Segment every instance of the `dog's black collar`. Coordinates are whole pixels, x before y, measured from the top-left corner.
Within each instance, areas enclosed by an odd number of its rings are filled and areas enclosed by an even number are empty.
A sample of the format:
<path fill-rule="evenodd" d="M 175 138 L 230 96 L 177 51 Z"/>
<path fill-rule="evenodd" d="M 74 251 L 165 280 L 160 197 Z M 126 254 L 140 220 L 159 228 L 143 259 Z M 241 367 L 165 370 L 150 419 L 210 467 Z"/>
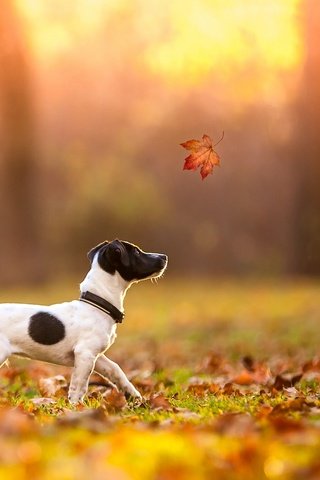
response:
<path fill-rule="evenodd" d="M 115 321 L 117 323 L 122 323 L 124 316 L 124 312 L 122 312 L 109 302 L 101 297 L 88 291 L 81 293 L 79 300 L 87 303 L 95 307 L 111 316 Z"/>

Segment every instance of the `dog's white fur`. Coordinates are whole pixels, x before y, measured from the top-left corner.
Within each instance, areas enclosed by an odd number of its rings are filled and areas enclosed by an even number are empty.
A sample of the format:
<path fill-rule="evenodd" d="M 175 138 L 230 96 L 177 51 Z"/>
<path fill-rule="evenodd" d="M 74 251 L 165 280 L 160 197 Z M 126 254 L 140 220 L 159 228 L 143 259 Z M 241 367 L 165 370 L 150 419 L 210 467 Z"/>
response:
<path fill-rule="evenodd" d="M 117 325 L 110 316 L 91 305 L 77 300 L 46 306 L 10 303 L 0 305 L 0 365 L 4 363 L 10 355 L 17 355 L 52 363 L 74 367 L 68 394 L 70 402 L 76 403 L 82 400 L 87 391 L 90 374 L 94 371 L 115 384 L 126 393 L 133 397 L 141 398 L 140 394 L 117 364 L 109 359 L 103 353 L 115 342 Z M 123 312 L 123 302 L 127 290 L 132 283 L 124 280 L 119 273 L 109 274 L 100 267 L 96 255 L 92 263 L 91 268 L 80 286 L 80 292 L 90 291 L 102 297 L 110 302 Z M 66 335 L 59 343 L 51 345 L 44 345 L 33 341 L 28 334 L 28 325 L 30 317 L 40 311 L 54 315 L 62 321 L 65 327 Z M 160 271 L 156 276 L 162 275 Z"/>

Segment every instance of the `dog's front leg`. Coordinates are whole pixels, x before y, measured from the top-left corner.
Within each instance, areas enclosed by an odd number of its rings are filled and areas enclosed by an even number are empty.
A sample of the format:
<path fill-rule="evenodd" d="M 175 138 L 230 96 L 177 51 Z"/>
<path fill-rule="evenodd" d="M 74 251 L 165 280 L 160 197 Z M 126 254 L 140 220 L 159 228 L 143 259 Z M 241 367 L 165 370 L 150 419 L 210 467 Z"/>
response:
<path fill-rule="evenodd" d="M 125 374 L 119 366 L 119 365 L 109 359 L 105 355 L 101 355 L 97 358 L 94 369 L 96 373 L 105 378 L 109 379 L 128 395 L 142 400 L 141 394 L 139 392 L 128 379 Z"/>
<path fill-rule="evenodd" d="M 75 358 L 74 363 L 74 369 L 72 374 L 71 379 L 68 395 L 69 401 L 72 403 L 77 403 L 81 401 L 86 393 L 87 392 L 89 379 L 94 367 L 96 359 L 96 357 L 91 351 L 78 349 L 77 347 L 74 351 Z"/>

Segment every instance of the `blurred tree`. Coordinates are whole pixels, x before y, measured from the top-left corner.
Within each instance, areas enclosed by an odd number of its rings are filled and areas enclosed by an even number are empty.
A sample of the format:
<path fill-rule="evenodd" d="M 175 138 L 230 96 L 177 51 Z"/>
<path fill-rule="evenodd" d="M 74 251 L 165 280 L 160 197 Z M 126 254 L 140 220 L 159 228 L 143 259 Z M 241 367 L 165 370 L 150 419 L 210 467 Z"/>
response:
<path fill-rule="evenodd" d="M 297 109 L 297 125 L 295 151 L 297 171 L 297 202 L 294 215 L 294 240 L 293 263 L 295 272 L 302 274 L 320 275 L 320 269 L 320 134 L 320 4 L 319 0 L 304 0 L 302 10 L 305 14 L 304 23 L 304 31 L 306 54 L 305 66 Z"/>
<path fill-rule="evenodd" d="M 0 243 L 1 251 L 0 266 L 0 282 L 12 282 L 35 279 L 40 272 L 39 241 L 39 230 L 37 226 L 38 216 L 36 186 L 37 169 L 35 149 L 35 138 L 34 115 L 28 53 L 23 33 L 14 8 L 14 2 L 1 2 L 0 21 L 0 110 L 1 170 L 0 216 L 1 226 Z"/>

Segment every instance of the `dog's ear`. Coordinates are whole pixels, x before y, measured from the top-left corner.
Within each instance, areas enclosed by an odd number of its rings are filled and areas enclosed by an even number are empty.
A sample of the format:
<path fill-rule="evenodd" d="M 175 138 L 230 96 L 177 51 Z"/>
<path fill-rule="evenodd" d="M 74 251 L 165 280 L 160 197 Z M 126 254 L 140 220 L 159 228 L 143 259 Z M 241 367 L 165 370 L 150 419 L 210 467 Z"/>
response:
<path fill-rule="evenodd" d="M 107 249 L 106 250 L 108 257 L 111 261 L 114 266 L 117 267 L 117 265 L 121 264 L 127 268 L 130 264 L 129 254 L 128 254 L 127 250 L 123 244 L 120 240 L 116 239 L 110 243 L 109 244 Z"/>
<path fill-rule="evenodd" d="M 96 254 L 97 253 L 104 247 L 110 243 L 108 241 L 104 241 L 93 248 L 89 251 L 87 255 L 90 262 L 92 264 L 94 258 Z"/>

